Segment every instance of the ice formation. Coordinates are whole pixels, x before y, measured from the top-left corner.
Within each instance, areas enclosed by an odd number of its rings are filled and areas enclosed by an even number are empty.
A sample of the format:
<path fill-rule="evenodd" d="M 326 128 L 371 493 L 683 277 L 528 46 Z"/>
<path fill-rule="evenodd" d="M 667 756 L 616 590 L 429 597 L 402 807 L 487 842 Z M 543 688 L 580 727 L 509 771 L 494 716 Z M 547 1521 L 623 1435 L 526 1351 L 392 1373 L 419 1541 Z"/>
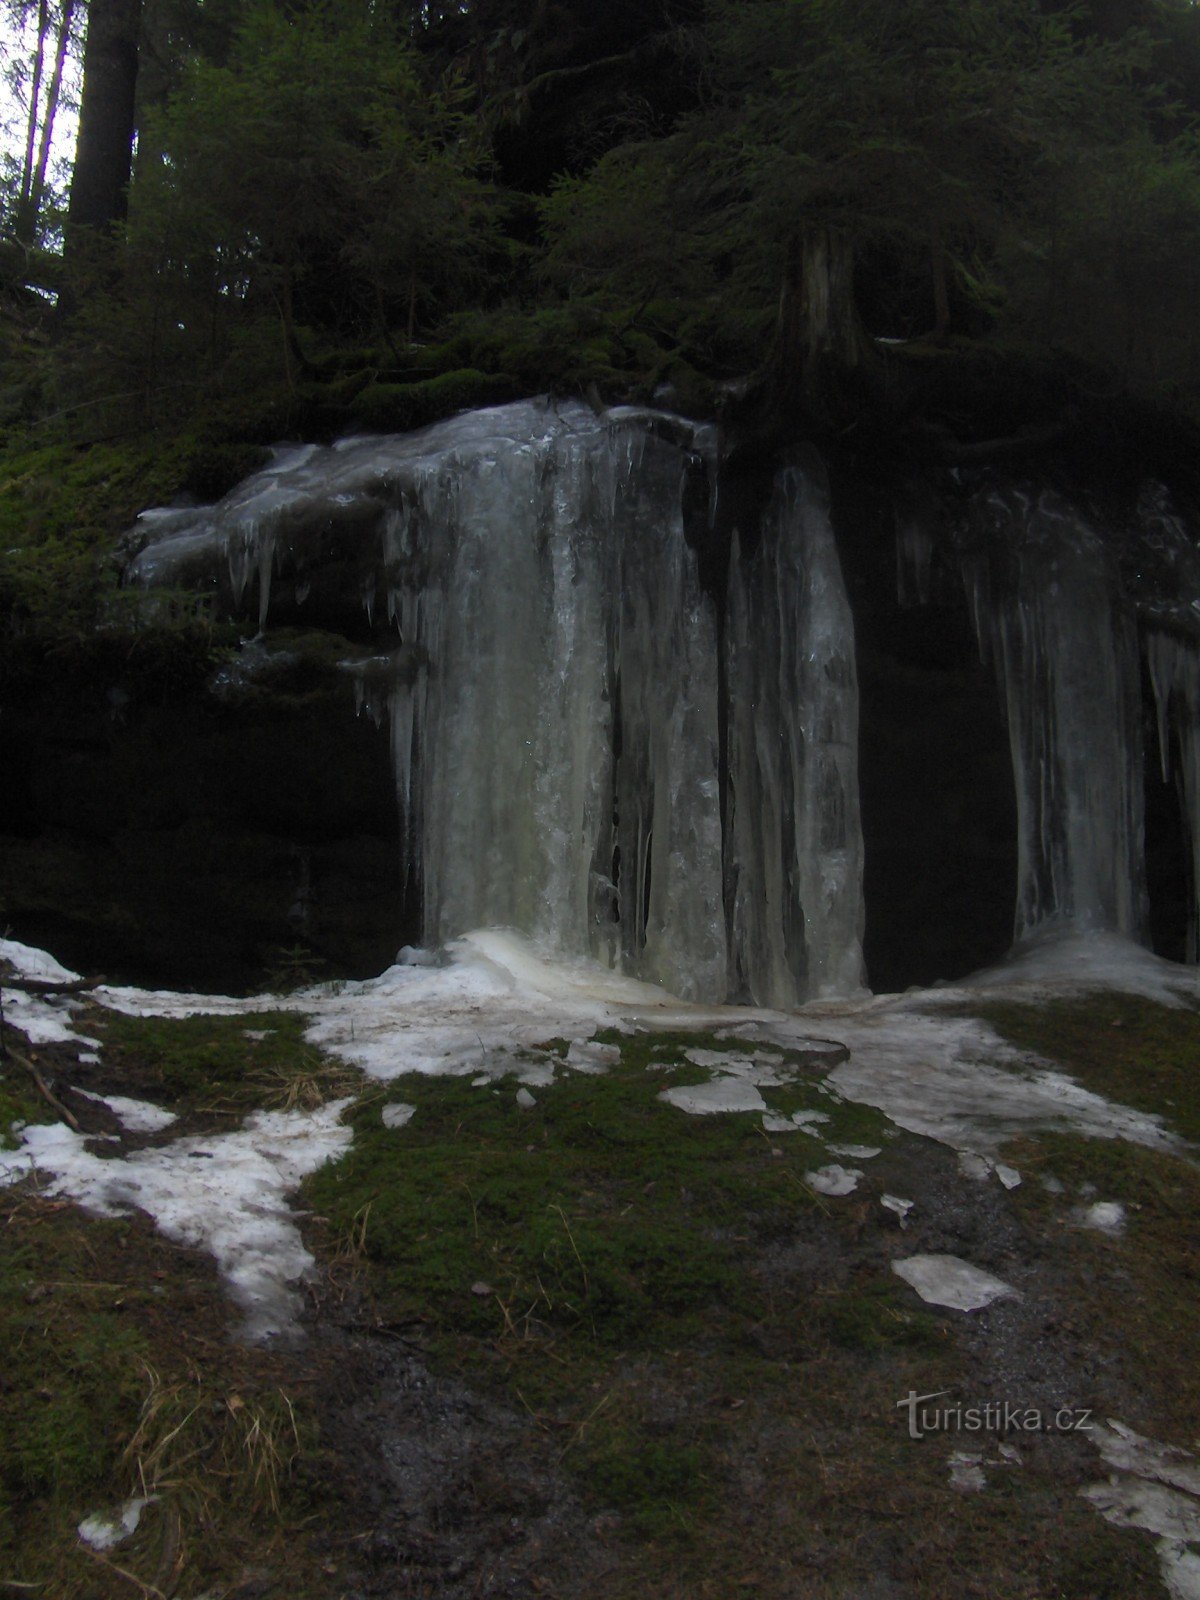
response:
<path fill-rule="evenodd" d="M 260 624 L 280 583 L 303 587 L 319 565 L 397 629 L 397 649 L 349 663 L 361 706 L 389 723 L 409 887 L 421 897 L 425 942 L 436 945 L 476 927 L 513 927 L 569 956 L 589 956 L 690 998 L 744 997 L 776 1006 L 861 987 L 862 902 L 856 754 L 857 708 L 853 631 L 819 468 L 782 469 L 759 527 L 744 530 L 730 557 L 723 631 L 714 597 L 702 587 L 696 541 L 707 530 L 716 464 L 714 430 L 662 413 L 618 409 L 599 415 L 576 403 L 526 402 L 464 415 L 415 434 L 284 453 L 215 507 L 156 515 L 138 530 L 149 539 L 127 570 L 131 583 L 217 590 L 234 607 L 257 582 Z"/>
<path fill-rule="evenodd" d="M 925 1254 L 891 1262 L 892 1270 L 909 1284 L 926 1303 L 967 1312 L 984 1308 L 996 1300 L 1017 1295 L 1018 1291 L 992 1275 L 955 1256 Z"/>
<path fill-rule="evenodd" d="M 1034 494 L 1010 486 L 979 493 L 973 501 L 962 566 L 981 649 L 994 662 L 1008 722 L 1018 817 L 1018 886 L 1014 931 L 1018 941 L 1055 923 L 1138 937 L 1145 921 L 1143 870 L 1143 777 L 1137 636 L 1133 617 L 1122 603 L 1113 546 L 1073 506 L 1047 490 Z"/>
<path fill-rule="evenodd" d="M 982 654 L 993 663 L 1008 726 L 1018 818 L 1018 879 L 1014 923 L 1017 944 L 1057 929 L 1105 930 L 1138 939 L 1146 932 L 1146 891 L 1143 858 L 1145 756 L 1141 709 L 1143 664 L 1156 701 L 1159 753 L 1164 781 L 1175 771 L 1190 849 L 1191 907 L 1187 940 L 1188 961 L 1200 959 L 1200 579 L 1200 547 L 1162 485 L 1146 484 L 1135 508 L 1094 515 L 1047 488 L 993 477 L 965 493 L 963 509 L 941 524 L 927 511 L 898 517 L 896 541 L 898 599 L 907 606 L 929 603 L 938 577 L 957 570 L 965 588 Z"/>

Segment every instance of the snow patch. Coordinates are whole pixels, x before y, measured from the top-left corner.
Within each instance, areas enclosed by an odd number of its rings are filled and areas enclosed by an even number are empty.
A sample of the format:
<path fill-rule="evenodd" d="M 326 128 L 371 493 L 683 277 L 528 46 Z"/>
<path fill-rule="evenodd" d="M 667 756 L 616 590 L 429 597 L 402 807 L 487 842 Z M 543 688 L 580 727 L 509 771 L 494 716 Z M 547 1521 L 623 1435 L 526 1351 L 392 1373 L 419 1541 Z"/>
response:
<path fill-rule="evenodd" d="M 863 1175 L 861 1171 L 851 1168 L 846 1168 L 837 1163 L 806 1172 L 805 1179 L 809 1186 L 817 1192 L 832 1197 L 841 1197 L 854 1191 Z"/>
<path fill-rule="evenodd" d="M 0 1151 L 0 1180 L 24 1177 L 33 1169 L 53 1175 L 43 1192 L 67 1197 L 102 1215 L 117 1215 L 133 1206 L 149 1213 L 164 1234 L 182 1245 L 210 1250 L 243 1317 L 243 1334 L 256 1341 L 291 1330 L 301 1305 L 292 1285 L 312 1272 L 314 1261 L 304 1246 L 285 1199 L 305 1177 L 349 1149 L 352 1136 L 338 1121 L 349 1100 L 338 1100 L 311 1112 L 256 1112 L 237 1132 L 209 1137 L 185 1137 L 165 1146 L 133 1152 L 122 1160 L 101 1160 L 87 1149 L 85 1139 L 59 1123 L 26 1127 L 18 1151 Z"/>
<path fill-rule="evenodd" d="M 103 1552 L 115 1547 L 132 1536 L 138 1528 L 144 1507 L 159 1499 L 157 1495 L 131 1498 L 112 1515 L 97 1513 L 82 1520 L 77 1529 L 80 1540 L 96 1550 Z"/>
<path fill-rule="evenodd" d="M 892 1261 L 892 1270 L 909 1284 L 926 1303 L 967 1312 L 983 1308 L 1000 1298 L 1019 1296 L 1016 1289 L 988 1273 L 955 1256 L 928 1254 Z"/>
<path fill-rule="evenodd" d="M 78 1088 L 74 1092 L 85 1098 L 104 1105 L 113 1112 L 128 1132 L 155 1133 L 169 1126 L 177 1120 L 176 1114 L 153 1104 L 119 1095 L 106 1095 Z"/>

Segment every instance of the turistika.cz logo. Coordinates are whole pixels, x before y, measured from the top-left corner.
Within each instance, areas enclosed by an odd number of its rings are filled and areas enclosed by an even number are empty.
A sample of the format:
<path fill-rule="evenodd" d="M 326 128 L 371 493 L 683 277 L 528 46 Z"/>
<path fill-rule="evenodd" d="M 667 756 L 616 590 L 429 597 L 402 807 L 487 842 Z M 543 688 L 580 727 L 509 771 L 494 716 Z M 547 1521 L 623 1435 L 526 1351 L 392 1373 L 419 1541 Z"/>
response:
<path fill-rule="evenodd" d="M 1051 1411 L 1007 1401 L 996 1401 L 974 1406 L 966 1406 L 960 1403 L 943 1406 L 932 1405 L 954 1391 L 939 1391 L 921 1396 L 910 1390 L 908 1395 L 896 1403 L 898 1409 L 907 1411 L 909 1438 L 920 1439 L 931 1433 L 1058 1433 L 1091 1431 L 1091 1408 L 1065 1407 Z"/>

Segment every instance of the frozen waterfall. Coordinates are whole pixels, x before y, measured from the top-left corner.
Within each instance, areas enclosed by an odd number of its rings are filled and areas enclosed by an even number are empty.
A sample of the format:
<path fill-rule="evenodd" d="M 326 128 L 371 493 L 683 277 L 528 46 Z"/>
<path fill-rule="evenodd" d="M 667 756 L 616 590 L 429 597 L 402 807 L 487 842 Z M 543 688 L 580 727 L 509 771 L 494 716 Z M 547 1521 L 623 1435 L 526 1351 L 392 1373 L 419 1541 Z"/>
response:
<path fill-rule="evenodd" d="M 423 908 L 423 939 L 435 945 L 476 926 L 514 926 L 563 954 L 588 955 L 691 998 L 745 997 L 776 1005 L 861 986 L 862 848 L 857 799 L 857 706 L 853 630 L 819 472 L 792 465 L 779 474 L 762 524 L 733 542 L 725 619 L 701 583 L 687 515 L 705 517 L 716 467 L 713 431 L 664 413 L 528 402 L 465 415 L 413 434 L 284 452 L 214 508 L 155 514 L 127 576 L 133 583 L 215 589 L 234 610 L 257 580 L 260 626 L 269 615 L 273 588 L 290 581 L 297 602 L 320 577 L 358 595 L 371 620 L 395 625 L 395 650 L 350 662 L 362 704 L 389 719 L 405 864 Z"/>
<path fill-rule="evenodd" d="M 1007 716 L 1017 803 L 1019 867 L 1014 936 L 1019 940 L 1057 923 L 1141 937 L 1146 917 L 1143 875 L 1143 762 L 1137 632 L 1130 609 L 1122 603 L 1114 549 L 1077 509 L 1051 491 L 1029 492 L 1012 486 L 984 491 L 973 499 L 963 553 L 963 570 L 981 649 L 994 663 Z"/>

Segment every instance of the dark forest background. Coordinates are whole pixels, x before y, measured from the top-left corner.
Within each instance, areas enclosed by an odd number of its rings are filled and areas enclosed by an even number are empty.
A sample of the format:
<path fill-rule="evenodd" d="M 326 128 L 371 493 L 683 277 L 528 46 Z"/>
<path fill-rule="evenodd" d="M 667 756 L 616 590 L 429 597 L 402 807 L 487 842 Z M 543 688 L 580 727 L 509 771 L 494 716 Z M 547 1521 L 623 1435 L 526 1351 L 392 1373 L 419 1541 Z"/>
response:
<path fill-rule="evenodd" d="M 0 247 L 0 613 L 7 661 L 61 647 L 113 603 L 105 544 L 141 506 L 182 491 L 212 498 L 234 483 L 273 439 L 414 426 L 462 407 L 544 390 L 721 415 L 731 440 L 819 437 L 877 460 L 962 462 L 1053 447 L 1115 469 L 1186 478 L 1194 471 L 1200 404 L 1200 9 L 1182 0 L 635 0 L 463 0 L 453 5 L 346 0 L 7 0 L 36 46 L 8 55 L 9 87 L 36 110 L 5 168 Z M 68 184 L 55 189 L 42 136 L 72 38 L 82 52 L 81 132 Z"/>

